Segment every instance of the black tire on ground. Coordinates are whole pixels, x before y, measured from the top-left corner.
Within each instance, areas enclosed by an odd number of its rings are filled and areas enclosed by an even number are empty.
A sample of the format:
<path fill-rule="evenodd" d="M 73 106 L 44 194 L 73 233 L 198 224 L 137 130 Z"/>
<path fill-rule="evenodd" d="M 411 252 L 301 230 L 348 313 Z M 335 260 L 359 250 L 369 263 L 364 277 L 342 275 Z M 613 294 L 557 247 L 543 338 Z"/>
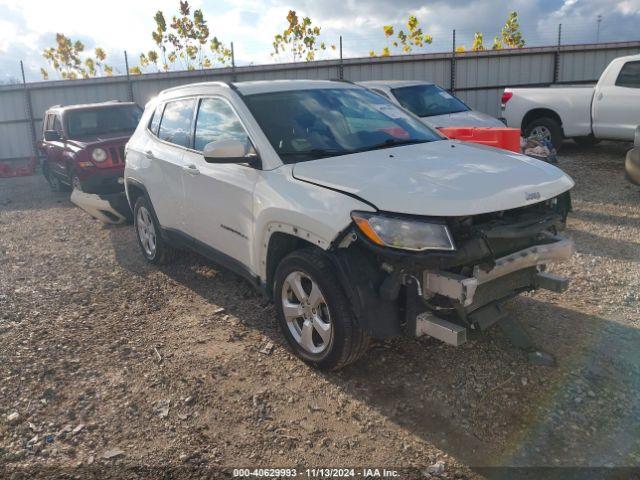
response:
<path fill-rule="evenodd" d="M 152 264 L 159 265 L 170 263 L 175 259 L 177 250 L 162 238 L 160 227 L 150 202 L 143 194 L 137 200 L 134 207 L 133 216 L 134 230 L 136 234 L 136 238 L 142 254 L 147 261 Z M 147 223 L 153 227 L 154 243 L 154 248 L 149 249 L 148 245 L 142 237 L 141 231 L 145 230 L 139 225 L 146 222 L 140 222 L 141 217 L 147 219 Z"/>
<path fill-rule="evenodd" d="M 274 285 L 274 299 L 278 320 L 283 334 L 295 353 L 306 362 L 316 368 L 323 370 L 336 370 L 356 361 L 366 352 L 370 344 L 370 338 L 359 325 L 357 320 L 353 313 L 351 305 L 336 276 L 333 266 L 321 250 L 309 248 L 291 253 L 281 261 L 276 270 Z M 318 285 L 324 298 L 329 315 L 332 328 L 332 335 L 331 340 L 325 350 L 318 354 L 313 354 L 303 348 L 293 336 L 286 321 L 283 309 L 283 286 L 288 276 L 294 272 L 301 272 Z"/>
<path fill-rule="evenodd" d="M 556 150 L 560 150 L 564 137 L 560 123 L 555 119 L 547 117 L 541 117 L 535 119 L 525 126 L 523 130 L 523 134 L 525 138 L 528 138 L 537 127 L 539 128 L 548 130 L 551 138 L 551 142 Z"/>
<path fill-rule="evenodd" d="M 588 136 L 578 137 L 574 137 L 573 140 L 579 145 L 585 147 L 593 146 L 601 142 L 600 141 L 600 140 L 595 138 L 592 134 Z"/>
<path fill-rule="evenodd" d="M 43 173 L 52 191 L 57 192 L 62 192 L 67 190 L 67 186 L 61 182 L 60 178 L 56 175 L 51 172 L 48 167 L 43 167 Z"/>

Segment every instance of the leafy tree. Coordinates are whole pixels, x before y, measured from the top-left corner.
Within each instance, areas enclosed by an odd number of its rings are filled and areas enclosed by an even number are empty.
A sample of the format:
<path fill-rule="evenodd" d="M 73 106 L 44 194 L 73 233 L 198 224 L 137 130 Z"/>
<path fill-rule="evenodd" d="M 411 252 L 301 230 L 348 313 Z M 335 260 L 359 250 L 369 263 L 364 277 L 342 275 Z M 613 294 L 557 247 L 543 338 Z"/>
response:
<path fill-rule="evenodd" d="M 523 48 L 525 45 L 525 41 L 520 30 L 518 19 L 518 15 L 516 11 L 511 11 L 509 16 L 501 32 L 501 42 L 504 48 Z"/>
<path fill-rule="evenodd" d="M 491 49 L 494 50 L 500 50 L 504 48 L 523 48 L 525 45 L 525 41 L 522 35 L 518 21 L 518 12 L 512 11 L 509 16 L 499 35 L 494 37 Z M 483 34 L 480 32 L 475 32 L 472 48 L 473 51 L 480 51 L 485 50 L 483 42 Z M 464 52 L 464 46 L 456 47 L 456 51 Z"/>
<path fill-rule="evenodd" d="M 481 51 L 485 50 L 485 48 L 483 42 L 483 35 L 481 32 L 477 32 L 474 34 L 474 38 L 472 46 L 472 50 L 475 51 Z"/>
<path fill-rule="evenodd" d="M 411 15 L 408 19 L 406 25 L 408 31 L 400 30 L 395 35 L 395 28 L 391 25 L 382 26 L 383 32 L 389 44 L 381 50 L 380 56 L 385 57 L 391 55 L 391 46 L 395 48 L 400 48 L 403 53 L 411 53 L 414 49 L 421 48 L 428 44 L 431 44 L 433 40 L 432 36 L 423 32 L 418 20 L 415 16 Z M 369 56 L 376 56 L 376 54 L 372 49 Z"/>
<path fill-rule="evenodd" d="M 288 54 L 291 60 L 295 62 L 300 60 L 311 61 L 315 60 L 318 52 L 328 49 L 324 41 L 320 41 L 321 27 L 313 24 L 311 19 L 308 17 L 299 18 L 295 10 L 290 10 L 286 18 L 288 25 L 286 29 L 280 34 L 275 35 L 272 44 L 274 50 L 271 55 L 276 56 L 283 54 Z M 330 47 L 335 50 L 335 44 Z"/>
<path fill-rule="evenodd" d="M 215 62 L 225 65 L 229 64 L 231 59 L 231 50 L 216 37 L 209 39 L 211 33 L 201 9 L 197 9 L 192 12 L 188 1 L 180 1 L 177 14 L 172 16 L 171 22 L 168 26 L 163 11 L 157 11 L 153 18 L 157 28 L 152 32 L 152 37 L 156 45 L 156 49 L 140 55 L 140 66 L 131 68 L 130 72 L 135 74 L 142 73 L 143 69 L 153 66 L 157 71 L 167 71 L 177 63 L 186 70 L 193 70 L 197 68 L 212 68 Z"/>
<path fill-rule="evenodd" d="M 104 50 L 98 47 L 94 50 L 95 57 L 88 56 L 84 53 L 85 47 L 83 43 L 78 40 L 74 42 L 68 37 L 61 33 L 56 33 L 56 45 L 53 47 L 45 48 L 42 55 L 59 74 L 62 79 L 73 79 L 94 77 L 100 75 L 105 75 L 109 76 L 113 74 L 113 68 L 105 63 L 107 56 Z M 41 75 L 46 81 L 49 77 L 49 72 L 45 69 L 41 67 Z"/>

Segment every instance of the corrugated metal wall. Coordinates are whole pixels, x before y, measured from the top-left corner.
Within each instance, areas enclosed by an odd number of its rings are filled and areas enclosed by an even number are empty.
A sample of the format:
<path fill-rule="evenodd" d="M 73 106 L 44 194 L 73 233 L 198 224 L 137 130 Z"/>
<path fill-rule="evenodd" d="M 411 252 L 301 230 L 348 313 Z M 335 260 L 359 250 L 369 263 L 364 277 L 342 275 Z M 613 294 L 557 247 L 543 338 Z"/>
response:
<path fill-rule="evenodd" d="M 174 72 L 127 77 L 118 77 L 71 81 L 55 81 L 35 83 L 0 87 L 0 160 L 29 158 L 35 154 L 31 134 L 28 110 L 28 98 L 31 102 L 37 140 L 41 137 L 43 113 L 52 105 L 132 99 L 142 106 L 161 90 L 183 84 L 212 80 L 233 81 L 234 75 L 238 81 L 282 79 L 337 79 L 342 69 L 344 79 L 354 81 L 381 79 L 418 79 L 431 81 L 447 88 L 451 88 L 451 66 L 455 63 L 455 90 L 457 95 L 471 107 L 495 116 L 499 115 L 500 96 L 505 87 L 524 85 L 547 85 L 553 82 L 557 65 L 557 82 L 594 82 L 612 59 L 621 56 L 640 53 L 640 41 L 608 44 L 529 48 L 517 50 L 469 52 L 456 55 L 454 63 L 450 53 L 436 54 L 418 54 L 401 56 L 336 60 L 303 63 L 239 67 L 234 70 L 227 68 L 193 72 Z"/>

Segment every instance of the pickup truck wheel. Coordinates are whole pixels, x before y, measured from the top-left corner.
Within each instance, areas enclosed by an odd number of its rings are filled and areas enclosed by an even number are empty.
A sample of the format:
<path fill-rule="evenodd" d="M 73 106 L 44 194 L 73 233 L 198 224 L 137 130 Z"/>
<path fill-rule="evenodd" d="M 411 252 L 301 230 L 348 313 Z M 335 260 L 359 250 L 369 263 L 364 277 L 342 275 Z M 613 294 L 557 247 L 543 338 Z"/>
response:
<path fill-rule="evenodd" d="M 320 253 L 309 248 L 292 253 L 283 259 L 276 270 L 274 286 L 274 296 L 278 318 L 282 332 L 296 354 L 314 367 L 325 370 L 335 370 L 355 361 L 365 353 L 369 345 L 369 338 L 359 325 L 352 311 L 351 306 L 337 279 L 330 262 Z"/>
<path fill-rule="evenodd" d="M 44 175 L 52 191 L 57 192 L 61 192 L 65 190 L 65 186 L 60 180 L 58 176 L 53 173 L 47 168 L 45 167 L 43 170 Z"/>
<path fill-rule="evenodd" d="M 558 121 L 552 118 L 546 117 L 540 117 L 529 123 L 523 130 L 524 137 L 527 138 L 532 136 L 544 139 L 545 140 L 550 141 L 556 150 L 560 149 L 563 139 L 562 129 Z"/>
<path fill-rule="evenodd" d="M 175 250 L 164 240 L 160 234 L 160 228 L 149 202 L 145 196 L 141 196 L 137 200 L 134 207 L 134 224 L 137 240 L 142 253 L 145 258 L 149 263 L 156 264 L 166 264 L 173 260 L 175 256 Z"/>

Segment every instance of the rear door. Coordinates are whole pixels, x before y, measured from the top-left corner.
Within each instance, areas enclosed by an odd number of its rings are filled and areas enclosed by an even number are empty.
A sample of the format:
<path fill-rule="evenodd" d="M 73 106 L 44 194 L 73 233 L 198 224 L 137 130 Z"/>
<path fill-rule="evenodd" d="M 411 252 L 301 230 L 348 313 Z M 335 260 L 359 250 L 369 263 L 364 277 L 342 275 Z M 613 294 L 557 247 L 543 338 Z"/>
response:
<path fill-rule="evenodd" d="M 253 191 L 260 171 L 246 164 L 216 164 L 206 162 L 201 152 L 208 143 L 223 139 L 236 139 L 248 142 L 249 137 L 240 119 L 228 101 L 221 97 L 201 98 L 195 124 L 193 149 L 185 154 L 184 184 L 186 195 L 185 207 L 186 233 L 201 242 L 245 266 L 251 265 L 251 246 L 254 236 L 253 223 Z"/>
<path fill-rule="evenodd" d="M 640 123 L 640 61 L 630 61 L 623 65 L 614 83 L 606 86 L 597 87 L 595 94 L 593 112 L 594 135 L 599 138 L 633 141 L 635 129 Z"/>
<path fill-rule="evenodd" d="M 165 228 L 181 230 L 184 225 L 183 217 L 184 197 L 182 174 L 184 163 L 183 158 L 187 148 L 191 143 L 191 133 L 195 101 L 194 97 L 168 101 L 156 111 L 149 127 L 152 134 L 143 154 L 152 166 L 149 171 L 151 178 L 146 179 L 145 183 L 155 211 L 161 226 Z M 156 114 L 161 118 L 159 124 L 154 124 L 157 120 Z"/>

